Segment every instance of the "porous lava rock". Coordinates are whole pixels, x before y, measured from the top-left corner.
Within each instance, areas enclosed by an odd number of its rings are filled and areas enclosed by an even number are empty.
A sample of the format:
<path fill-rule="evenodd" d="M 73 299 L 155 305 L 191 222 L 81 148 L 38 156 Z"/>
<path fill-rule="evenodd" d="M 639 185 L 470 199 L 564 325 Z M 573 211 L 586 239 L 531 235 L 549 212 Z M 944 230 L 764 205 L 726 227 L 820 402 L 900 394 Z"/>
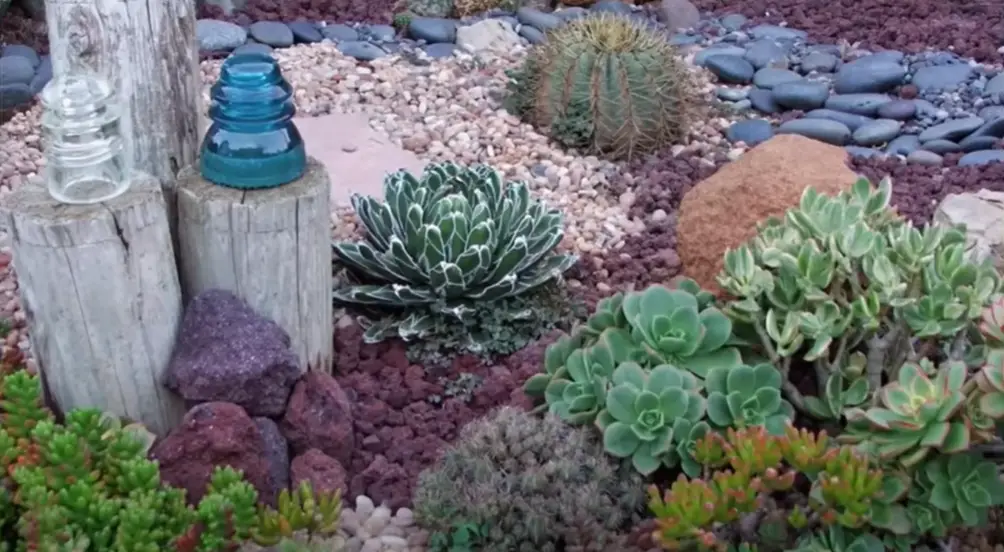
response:
<path fill-rule="evenodd" d="M 678 253 L 683 265 L 684 273 L 710 291 L 720 292 L 716 279 L 723 266 L 723 256 L 727 249 L 736 248 L 754 236 L 758 223 L 772 216 L 783 216 L 786 210 L 797 205 L 805 188 L 812 187 L 823 194 L 836 194 L 852 186 L 857 177 L 847 164 L 847 154 L 845 149 L 796 135 L 778 135 L 749 151 L 736 161 L 726 165 L 709 177 L 695 185 L 681 201 L 677 230 Z"/>
<path fill-rule="evenodd" d="M 281 429 L 295 454 L 300 455 L 311 449 L 316 449 L 347 465 L 350 461 L 356 444 L 353 427 L 353 406 L 347 394 L 333 377 L 323 372 L 311 371 L 304 375 L 295 386 L 286 411 L 281 421 Z"/>
<path fill-rule="evenodd" d="M 278 426 L 271 418 L 257 417 L 253 420 L 261 435 L 268 465 L 271 482 L 277 496 L 281 490 L 289 487 L 290 479 L 290 463 L 288 445 Z"/>
<path fill-rule="evenodd" d="M 299 376 L 298 358 L 290 347 L 290 337 L 279 325 L 255 312 L 248 304 L 229 291 L 214 289 L 201 293 L 191 300 L 185 311 L 169 366 L 165 384 L 190 404 L 205 402 L 229 402 L 241 406 L 252 416 L 278 416 L 283 413 L 292 388 Z"/>
<path fill-rule="evenodd" d="M 304 481 L 308 482 L 315 492 L 333 493 L 340 490 L 342 498 L 348 496 L 347 473 L 341 463 L 317 449 L 310 449 L 293 459 L 290 468 L 290 476 L 294 490 Z"/>
<path fill-rule="evenodd" d="M 161 477 L 164 483 L 185 489 L 190 503 L 195 504 L 204 496 L 215 466 L 229 466 L 244 473 L 244 478 L 256 488 L 262 501 L 274 504 L 275 492 L 271 479 L 262 436 L 255 423 L 243 408 L 235 404 L 222 402 L 210 402 L 197 405 L 186 413 L 180 425 L 152 448 L 150 456 L 160 464 Z"/>

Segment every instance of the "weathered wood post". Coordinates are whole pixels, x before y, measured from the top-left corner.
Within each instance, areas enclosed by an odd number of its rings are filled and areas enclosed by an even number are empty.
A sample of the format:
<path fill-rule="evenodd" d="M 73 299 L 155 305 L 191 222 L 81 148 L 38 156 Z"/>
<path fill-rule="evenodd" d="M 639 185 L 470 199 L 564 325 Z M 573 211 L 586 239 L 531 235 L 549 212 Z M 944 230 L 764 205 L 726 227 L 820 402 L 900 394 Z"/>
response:
<path fill-rule="evenodd" d="M 63 411 L 79 407 L 94 407 L 144 423 L 151 431 L 162 435 L 178 423 L 184 412 L 182 401 L 162 386 L 161 380 L 168 363 L 182 312 L 181 295 L 164 200 L 159 182 L 151 176 L 135 174 L 129 191 L 107 202 L 88 205 L 63 205 L 51 197 L 40 179 L 33 179 L 13 192 L 0 208 L 0 218 L 11 238 L 14 267 L 18 276 L 20 297 L 29 324 L 32 349 L 53 398 Z"/>
<path fill-rule="evenodd" d="M 53 71 L 55 75 L 66 74 L 77 69 L 86 69 L 107 79 L 118 92 L 124 106 L 122 129 L 133 170 L 145 172 L 156 178 L 163 187 L 172 226 L 175 214 L 174 179 L 178 172 L 195 161 L 199 144 L 199 123 L 201 83 L 195 34 L 196 6 L 192 0 L 45 0 L 45 9 Z"/>
<path fill-rule="evenodd" d="M 178 181 L 178 238 L 182 288 L 188 298 L 208 289 L 219 288 L 229 290 L 246 301 L 259 313 L 274 320 L 290 335 L 293 349 L 299 357 L 301 369 L 331 372 L 333 363 L 333 325 L 329 195 L 330 180 L 324 165 L 309 157 L 306 171 L 298 180 L 275 188 L 244 190 L 219 186 L 204 179 L 195 167 L 182 171 Z"/>

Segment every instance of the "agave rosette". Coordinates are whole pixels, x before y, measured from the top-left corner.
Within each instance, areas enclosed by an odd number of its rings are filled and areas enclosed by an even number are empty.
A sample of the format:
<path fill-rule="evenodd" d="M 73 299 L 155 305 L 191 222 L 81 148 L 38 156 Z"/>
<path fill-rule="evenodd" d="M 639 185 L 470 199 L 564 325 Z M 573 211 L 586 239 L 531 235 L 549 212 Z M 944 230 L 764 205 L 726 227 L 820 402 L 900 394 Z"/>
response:
<path fill-rule="evenodd" d="M 850 408 L 845 413 L 849 423 L 846 431 L 838 439 L 843 442 L 854 444 L 885 461 L 895 461 L 907 469 L 919 464 L 935 449 L 946 454 L 961 452 L 969 448 L 971 441 L 971 432 L 962 415 L 966 401 L 964 389 L 969 371 L 963 362 L 946 362 L 936 369 L 926 359 L 919 363 L 907 363 L 901 366 L 896 380 L 885 385 L 878 393 L 879 405 L 868 409 Z"/>
<path fill-rule="evenodd" d="M 422 335 L 431 327 L 430 311 L 450 314 L 463 318 L 472 302 L 488 302 L 522 294 L 559 277 L 578 260 L 576 256 L 552 252 L 564 237 L 562 213 L 532 197 L 526 183 L 506 183 L 499 172 L 483 164 L 467 167 L 451 163 L 428 165 L 420 179 L 403 170 L 389 175 L 384 182 L 384 201 L 356 194 L 351 198 L 355 212 L 365 231 L 365 241 L 333 243 L 333 253 L 357 284 L 334 289 L 334 301 L 339 304 L 407 310 L 411 316 L 390 326 L 371 325 L 366 339 L 374 342 L 394 333 L 406 339 Z"/>

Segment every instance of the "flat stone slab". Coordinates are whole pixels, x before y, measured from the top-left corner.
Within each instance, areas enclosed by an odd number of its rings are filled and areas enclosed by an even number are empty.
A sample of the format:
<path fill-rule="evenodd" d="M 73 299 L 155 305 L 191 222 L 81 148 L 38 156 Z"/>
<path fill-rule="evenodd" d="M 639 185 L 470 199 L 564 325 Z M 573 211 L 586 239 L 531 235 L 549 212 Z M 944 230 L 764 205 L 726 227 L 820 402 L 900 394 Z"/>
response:
<path fill-rule="evenodd" d="M 331 197 L 332 209 L 338 206 L 349 206 L 351 195 L 355 193 L 382 198 L 382 187 L 385 176 L 400 169 L 406 169 L 418 176 L 427 164 L 415 154 L 395 144 L 390 138 L 369 127 L 368 116 L 362 113 L 332 113 L 316 117 L 296 117 L 294 121 L 304 140 L 308 154 L 322 163 L 328 171 L 331 182 Z M 208 127 L 208 120 L 203 117 L 201 121 L 203 135 Z"/>

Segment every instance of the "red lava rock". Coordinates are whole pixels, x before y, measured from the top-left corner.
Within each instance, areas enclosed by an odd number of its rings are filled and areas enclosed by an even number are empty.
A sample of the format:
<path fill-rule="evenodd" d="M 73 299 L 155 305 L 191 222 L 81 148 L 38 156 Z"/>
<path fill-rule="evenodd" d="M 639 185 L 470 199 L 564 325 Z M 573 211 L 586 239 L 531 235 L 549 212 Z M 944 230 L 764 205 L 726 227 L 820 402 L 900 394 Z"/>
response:
<path fill-rule="evenodd" d="M 903 86 L 899 90 L 899 96 L 903 99 L 915 99 L 919 94 L 919 90 L 917 86 L 913 84 L 908 84 Z"/>
<path fill-rule="evenodd" d="M 862 47 L 874 49 L 894 49 L 917 53 L 927 48 L 949 50 L 981 62 L 1000 62 L 1003 56 L 996 51 L 1004 34 L 1004 12 L 998 3 L 985 0 L 909 0 L 815 0 L 693 0 L 701 12 L 741 13 L 750 18 L 752 24 L 786 22 L 789 27 L 807 31 L 811 40 L 833 44 L 844 38 L 850 43 L 861 42 Z"/>
<path fill-rule="evenodd" d="M 281 422 L 281 429 L 295 454 L 302 454 L 313 447 L 345 464 L 350 462 L 355 445 L 353 430 L 353 405 L 349 397 L 336 380 L 329 375 L 321 372 L 312 371 L 305 374 L 295 386 L 286 411 Z"/>
<path fill-rule="evenodd" d="M 314 492 L 323 492 L 332 493 L 340 490 L 342 497 L 348 497 L 347 473 L 341 463 L 317 449 L 311 449 L 293 459 L 290 468 L 290 475 L 293 489 L 296 489 L 303 481 L 307 481 L 311 486 Z"/>
<path fill-rule="evenodd" d="M 290 393 L 300 374 L 297 356 L 290 348 L 290 337 L 278 324 L 255 312 L 247 303 L 228 291 L 216 289 L 201 293 L 191 300 L 185 311 L 168 369 L 165 386 L 178 394 L 190 403 L 221 401 L 242 406 L 251 416 L 280 416 L 285 409 Z"/>
<path fill-rule="evenodd" d="M 540 369 L 544 349 L 552 336 L 489 366 L 472 356 L 456 357 L 448 368 L 433 369 L 410 363 L 401 342 L 391 341 L 375 344 L 363 344 L 361 328 L 353 324 L 337 328 L 335 333 L 336 369 L 335 378 L 352 400 L 356 447 L 348 464 L 350 496 L 365 494 L 375 501 L 395 508 L 409 505 L 413 486 L 419 473 L 438 459 L 440 453 L 465 424 L 497 407 L 512 404 L 525 407 L 530 404 L 522 392 L 522 382 Z M 467 403 L 459 398 L 446 398 L 435 405 L 429 402 L 430 395 L 445 396 L 440 377 L 451 378 L 465 372 L 475 374 L 483 379 Z"/>
<path fill-rule="evenodd" d="M 197 503 L 204 495 L 215 466 L 230 466 L 243 472 L 245 479 L 257 489 L 261 500 L 274 504 L 275 494 L 261 435 L 254 422 L 240 406 L 231 403 L 211 402 L 198 405 L 187 412 L 180 426 L 173 430 L 151 450 L 151 459 L 159 461 L 161 476 L 165 484 L 186 489 L 189 503 Z"/>

